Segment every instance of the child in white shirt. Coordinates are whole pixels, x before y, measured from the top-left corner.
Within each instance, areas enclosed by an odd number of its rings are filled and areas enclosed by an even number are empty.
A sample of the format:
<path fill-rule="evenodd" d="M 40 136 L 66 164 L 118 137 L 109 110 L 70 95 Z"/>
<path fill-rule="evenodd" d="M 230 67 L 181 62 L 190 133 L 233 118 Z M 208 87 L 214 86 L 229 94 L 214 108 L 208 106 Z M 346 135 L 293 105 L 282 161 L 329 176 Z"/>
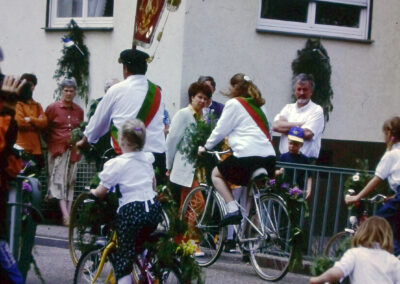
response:
<path fill-rule="evenodd" d="M 99 174 L 100 184 L 96 189 L 92 189 L 91 193 L 99 198 L 103 198 L 111 187 L 118 185 L 121 195 L 117 212 L 116 223 L 116 228 L 118 240 L 118 247 L 116 251 L 114 267 L 119 284 L 124 283 L 132 283 L 131 272 L 135 254 L 134 248 L 138 235 L 144 238 L 148 236 L 142 236 L 144 232 L 150 233 L 156 229 L 157 225 L 161 219 L 161 204 L 156 200 L 154 171 L 152 164 L 154 160 L 153 154 L 141 151 L 145 142 L 146 132 L 145 125 L 139 120 L 135 119 L 133 120 L 127 120 L 123 125 L 119 133 L 122 155 L 110 160 L 105 163 L 103 171 Z"/>
<path fill-rule="evenodd" d="M 373 284 L 400 283 L 400 262 L 393 254 L 393 235 L 392 230 L 389 224 L 383 217 L 373 216 L 363 222 L 357 231 L 352 241 L 353 247 L 346 252 L 341 259 L 334 264 L 334 266 L 319 276 L 310 278 L 310 284 L 324 283 L 329 282 L 329 283 L 336 282 L 345 277 L 349 276 L 352 284 Z"/>

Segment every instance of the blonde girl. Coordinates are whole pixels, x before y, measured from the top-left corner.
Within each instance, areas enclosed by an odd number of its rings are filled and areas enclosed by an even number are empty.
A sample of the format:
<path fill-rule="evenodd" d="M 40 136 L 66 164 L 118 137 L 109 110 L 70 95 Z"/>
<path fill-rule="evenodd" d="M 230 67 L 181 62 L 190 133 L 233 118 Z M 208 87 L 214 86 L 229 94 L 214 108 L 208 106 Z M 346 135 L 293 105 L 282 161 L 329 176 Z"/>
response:
<path fill-rule="evenodd" d="M 369 194 L 380 184 L 387 178 L 388 182 L 395 195 L 388 200 L 378 211 L 376 215 L 383 217 L 389 222 L 392 227 L 394 238 L 394 255 L 400 255 L 400 246 L 399 242 L 400 236 L 400 142 L 400 117 L 396 116 L 391 118 L 384 122 L 382 130 L 384 134 L 387 150 L 381 159 L 376 169 L 374 177 L 369 182 L 356 196 L 346 196 L 344 201 L 348 204 L 357 202 Z"/>
<path fill-rule="evenodd" d="M 331 268 L 318 277 L 312 277 L 309 284 L 324 283 L 328 282 L 331 283 L 336 282 L 345 277 L 349 276 L 351 283 L 373 284 L 400 283 L 400 261 L 392 254 L 393 250 L 393 240 L 391 227 L 385 219 L 377 216 L 372 216 L 362 223 L 360 227 L 357 231 L 352 242 L 353 248 L 349 249 L 337 263 Z"/>
<path fill-rule="evenodd" d="M 100 182 L 99 186 L 91 191 L 92 194 L 100 198 L 104 197 L 111 187 L 115 187 L 118 185 L 121 195 L 119 199 L 119 206 L 117 210 L 116 227 L 118 239 L 118 247 L 115 257 L 115 271 L 119 284 L 132 283 L 131 273 L 135 253 L 134 250 L 135 244 L 139 236 L 145 238 L 154 230 L 161 219 L 161 204 L 156 200 L 154 171 L 152 165 L 154 158 L 151 153 L 142 151 L 145 142 L 146 134 L 144 123 L 137 119 L 125 121 L 122 127 L 119 134 L 120 139 L 119 143 L 123 154 L 105 163 L 103 171 L 99 174 Z"/>

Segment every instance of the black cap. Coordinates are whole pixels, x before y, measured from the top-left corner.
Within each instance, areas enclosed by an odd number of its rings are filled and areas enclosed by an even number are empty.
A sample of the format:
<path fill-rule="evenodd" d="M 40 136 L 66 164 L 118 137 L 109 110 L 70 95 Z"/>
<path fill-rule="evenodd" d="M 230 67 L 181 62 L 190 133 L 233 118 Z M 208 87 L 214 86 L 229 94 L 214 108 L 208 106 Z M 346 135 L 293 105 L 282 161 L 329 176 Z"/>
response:
<path fill-rule="evenodd" d="M 147 60 L 150 56 L 148 54 L 139 50 L 133 49 L 126 49 L 120 53 L 120 58 L 119 56 L 118 62 L 127 65 L 146 64 L 147 64 Z"/>

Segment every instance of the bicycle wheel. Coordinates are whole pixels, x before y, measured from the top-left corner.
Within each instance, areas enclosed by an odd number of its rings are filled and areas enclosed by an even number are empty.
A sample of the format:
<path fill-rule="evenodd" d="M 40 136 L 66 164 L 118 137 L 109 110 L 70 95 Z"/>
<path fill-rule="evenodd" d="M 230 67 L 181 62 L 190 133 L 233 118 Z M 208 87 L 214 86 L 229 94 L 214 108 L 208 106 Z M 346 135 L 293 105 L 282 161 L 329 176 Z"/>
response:
<path fill-rule="evenodd" d="M 175 268 L 171 269 L 167 269 L 163 270 L 160 277 L 158 278 L 160 279 L 159 283 L 162 284 L 178 284 L 182 283 L 181 278 L 181 273 L 179 269 L 178 268 Z"/>
<path fill-rule="evenodd" d="M 247 238 L 253 238 L 254 240 L 249 242 L 250 258 L 251 263 L 255 271 L 262 279 L 270 281 L 278 281 L 286 275 L 292 256 L 293 249 L 290 240 L 290 218 L 285 203 L 279 197 L 267 195 L 261 198 L 260 217 L 256 212 L 251 215 L 250 219 L 254 225 L 258 228 L 259 232 L 249 224 L 247 231 Z M 259 233 L 264 231 L 264 235 Z"/>
<path fill-rule="evenodd" d="M 161 221 L 157 226 L 156 230 L 158 231 L 167 232 L 169 229 L 169 225 L 170 223 L 168 214 L 166 213 L 164 209 L 163 209 L 161 213 Z"/>
<path fill-rule="evenodd" d="M 95 229 L 89 224 L 86 226 L 80 222 L 85 211 L 85 207 L 91 202 L 95 202 L 90 196 L 90 194 L 86 192 L 82 192 L 76 199 L 73 204 L 70 217 L 70 222 L 68 234 L 68 240 L 70 253 L 72 261 L 75 267 L 77 265 L 78 261 L 84 252 L 89 250 L 93 248 L 94 244 L 97 239 L 97 234 L 94 233 Z"/>
<path fill-rule="evenodd" d="M 113 266 L 108 256 L 106 256 L 106 260 L 102 269 L 98 277 L 95 282 L 93 282 L 98 270 L 102 255 L 103 249 L 93 249 L 84 253 L 80 259 L 76 267 L 75 271 L 74 280 L 74 284 L 94 283 L 111 284 L 117 284 L 116 278 L 114 272 Z"/>
<path fill-rule="evenodd" d="M 224 227 L 220 227 L 220 222 L 223 215 L 222 209 L 218 199 L 212 189 L 204 186 L 199 186 L 190 191 L 185 200 L 181 209 L 181 219 L 188 223 L 189 226 L 192 227 L 195 234 L 194 238 L 199 248 L 204 255 L 199 256 L 195 256 L 199 266 L 205 267 L 211 265 L 218 258 L 222 251 L 224 236 Z"/>
<path fill-rule="evenodd" d="M 334 261 L 338 260 L 342 257 L 346 250 L 350 248 L 353 235 L 352 233 L 344 231 L 342 231 L 332 236 L 329 240 L 325 248 L 324 249 L 324 255 L 328 257 L 332 260 Z"/>

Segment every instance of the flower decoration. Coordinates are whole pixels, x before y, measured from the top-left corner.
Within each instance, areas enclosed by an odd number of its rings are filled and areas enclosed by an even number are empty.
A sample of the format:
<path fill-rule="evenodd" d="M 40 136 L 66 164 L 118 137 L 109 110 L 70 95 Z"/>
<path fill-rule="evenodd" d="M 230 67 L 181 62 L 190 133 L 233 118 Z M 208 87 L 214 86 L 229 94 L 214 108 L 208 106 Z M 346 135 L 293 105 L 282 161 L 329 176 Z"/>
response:
<path fill-rule="evenodd" d="M 301 189 L 299 187 L 295 186 L 294 187 L 289 189 L 289 195 L 294 196 L 296 198 L 302 195 L 303 193 Z"/>
<path fill-rule="evenodd" d="M 353 174 L 352 180 L 355 182 L 361 181 L 360 180 L 360 173 L 357 172 L 354 176 Z"/>
<path fill-rule="evenodd" d="M 363 160 L 357 159 L 356 162 L 358 170 L 356 173 L 346 179 L 344 185 L 344 195 L 351 194 L 351 195 L 356 194 L 357 194 L 362 190 L 372 177 L 372 175 L 368 173 L 368 160 Z"/>
<path fill-rule="evenodd" d="M 32 192 L 32 187 L 28 181 L 29 180 L 24 180 L 22 183 L 22 190 L 28 193 Z"/>
<path fill-rule="evenodd" d="M 289 269 L 296 269 L 302 266 L 302 256 L 307 244 L 306 243 L 306 239 L 299 224 L 300 224 L 300 217 L 303 209 L 304 211 L 304 217 L 308 218 L 309 214 L 308 209 L 308 205 L 305 200 L 303 194 L 302 190 L 296 185 L 292 185 L 285 181 L 281 174 L 274 179 L 269 179 L 267 182 L 267 190 L 280 196 L 285 201 L 291 223 L 291 228 L 290 235 L 294 250 L 293 254 L 294 256 L 291 264 Z"/>

